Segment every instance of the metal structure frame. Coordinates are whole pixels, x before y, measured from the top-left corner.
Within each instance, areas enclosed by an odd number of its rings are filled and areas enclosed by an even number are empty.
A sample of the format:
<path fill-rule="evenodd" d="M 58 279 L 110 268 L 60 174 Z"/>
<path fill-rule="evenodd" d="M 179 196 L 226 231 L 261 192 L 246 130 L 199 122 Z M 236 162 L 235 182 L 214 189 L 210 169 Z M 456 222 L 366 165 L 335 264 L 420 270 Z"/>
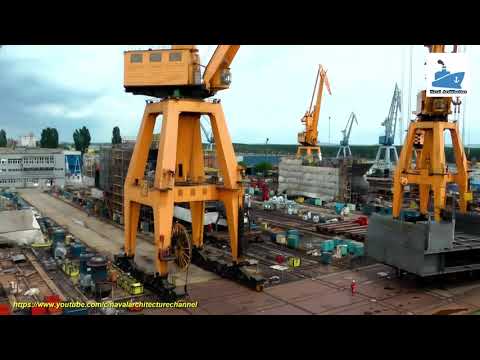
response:
<path fill-rule="evenodd" d="M 318 160 L 322 160 L 321 150 L 318 144 L 318 120 L 319 120 L 324 84 L 331 96 L 330 86 L 327 73 L 320 64 L 318 71 L 309 108 L 300 121 L 305 125 L 305 131 L 298 133 L 298 142 L 300 145 L 298 146 L 296 155 L 297 159 L 303 156 L 311 157 L 317 155 Z M 312 110 L 315 94 L 317 95 L 315 105 Z M 317 91 L 317 83 L 318 84 L 318 90 Z"/>
<path fill-rule="evenodd" d="M 220 90 L 228 89 L 231 81 L 229 66 L 240 46 L 236 45 L 218 45 L 203 74 L 203 83 L 200 78 L 198 49 L 193 45 L 177 45 L 167 50 L 125 52 L 125 90 L 134 94 L 151 95 L 161 98 L 158 102 L 148 100 L 130 162 L 124 186 L 125 245 L 124 252 L 115 257 L 116 264 L 124 270 L 130 272 L 148 286 L 170 300 L 178 297 L 175 287 L 168 279 L 169 263 L 178 259 L 179 246 L 172 234 L 175 203 L 188 203 L 191 213 L 191 227 L 192 260 L 200 266 L 218 273 L 222 276 L 236 279 L 261 291 L 265 278 L 245 271 L 241 257 L 243 250 L 243 202 L 244 195 L 241 170 L 237 163 L 232 142 L 220 102 L 216 100 L 210 101 L 204 100 Z M 221 201 L 224 205 L 230 239 L 231 262 L 226 263 L 211 257 L 203 249 L 205 201 Z M 153 209 L 155 248 L 155 273 L 149 274 L 136 266 L 134 260 L 136 248 L 136 241 L 141 205 L 147 205 Z M 204 153 L 201 136 L 202 126 L 200 119 L 203 114 L 210 119 L 220 176 L 212 182 L 206 179 L 204 166 Z M 156 121 L 158 115 L 162 115 L 162 128 L 159 136 L 155 175 L 153 180 L 144 176 Z"/>
<path fill-rule="evenodd" d="M 447 183 L 455 182 L 458 186 L 460 195 L 459 202 L 460 212 L 465 212 L 467 207 L 468 177 L 467 160 L 461 140 L 457 122 L 448 122 L 448 116 L 451 112 L 451 97 L 430 98 L 426 96 L 426 91 L 421 91 L 418 96 L 418 108 L 417 119 L 410 123 L 406 139 L 394 174 L 393 205 L 393 218 L 399 218 L 403 202 L 404 186 L 411 184 L 419 184 L 420 200 L 420 213 L 428 215 L 428 205 L 430 197 L 430 191 L 433 190 L 435 222 L 441 220 L 440 211 L 445 208 Z M 445 157 L 444 133 L 447 129 L 451 134 L 457 172 L 453 174 L 448 168 Z M 444 53 L 445 45 L 429 45 L 430 52 Z M 417 154 L 417 159 L 415 167 L 412 162 L 414 148 Z"/>
<path fill-rule="evenodd" d="M 243 197 L 240 176 L 230 136 L 228 132 L 223 112 L 220 104 L 197 100 L 185 100 L 168 99 L 155 103 L 147 104 L 125 182 L 124 193 L 125 231 L 125 254 L 132 258 L 135 253 L 137 227 L 141 204 L 152 207 L 154 216 L 154 237 L 157 250 L 156 269 L 161 277 L 168 275 L 168 262 L 172 260 L 171 237 L 174 203 L 189 203 L 192 215 L 192 244 L 197 247 L 203 247 L 203 226 L 205 201 L 219 200 L 223 202 L 226 210 L 232 256 L 233 262 L 238 260 L 238 212 Z M 201 114 L 209 116 L 215 139 L 217 156 L 224 184 L 206 184 L 205 180 L 203 152 L 201 140 L 200 119 Z M 163 114 L 154 184 L 148 184 L 144 179 L 144 171 L 156 119 L 159 114 Z"/>
<path fill-rule="evenodd" d="M 376 170 L 380 170 L 384 174 L 385 170 L 388 170 L 389 176 L 392 174 L 396 164 L 397 164 L 399 159 L 396 147 L 394 146 L 395 141 L 396 127 L 399 114 L 401 111 L 401 92 L 396 83 L 393 94 L 388 116 L 382 124 L 385 128 L 385 134 L 379 137 L 379 146 L 374 164 L 369 171 L 369 175 L 374 174 Z M 392 156 L 393 154 L 393 162 L 392 160 Z"/>
<path fill-rule="evenodd" d="M 476 270 L 480 270 L 480 233 L 478 223 L 468 215 L 458 216 L 453 222 L 423 222 L 411 223 L 376 214 L 371 215 L 367 232 L 366 251 L 367 255 L 378 261 L 385 263 L 396 268 L 422 277 Z"/>
<path fill-rule="evenodd" d="M 425 91 L 421 91 L 418 96 L 417 119 L 410 123 L 406 139 L 394 175 L 393 202 L 392 217 L 373 214 L 370 218 L 366 246 L 367 255 L 376 260 L 422 277 L 476 270 L 480 270 L 480 220 L 477 215 L 465 214 L 469 198 L 467 161 L 461 140 L 457 121 L 448 121 L 452 101 L 450 97 L 428 98 Z M 418 184 L 420 199 L 420 215 L 402 212 L 404 189 L 409 184 Z M 451 173 L 446 165 L 444 135 L 445 130 L 451 134 L 457 172 Z M 459 190 L 459 214 L 455 215 L 457 199 L 453 198 L 452 214 L 446 213 L 446 186 L 452 182 L 457 183 Z M 444 53 L 445 45 L 429 45 L 429 50 L 434 53 Z M 429 211 L 430 194 L 433 189 L 434 221 L 432 221 Z M 412 164 L 414 153 L 416 157 L 416 164 Z"/>
<path fill-rule="evenodd" d="M 354 121 L 358 126 L 358 122 L 355 114 L 352 112 L 349 117 L 347 121 L 345 129 L 341 131 L 343 135 L 343 139 L 341 140 L 339 149 L 336 157 L 337 159 L 341 157 L 340 154 L 344 158 L 351 158 L 352 156 L 351 150 L 349 146 L 349 140 L 352 128 Z"/>

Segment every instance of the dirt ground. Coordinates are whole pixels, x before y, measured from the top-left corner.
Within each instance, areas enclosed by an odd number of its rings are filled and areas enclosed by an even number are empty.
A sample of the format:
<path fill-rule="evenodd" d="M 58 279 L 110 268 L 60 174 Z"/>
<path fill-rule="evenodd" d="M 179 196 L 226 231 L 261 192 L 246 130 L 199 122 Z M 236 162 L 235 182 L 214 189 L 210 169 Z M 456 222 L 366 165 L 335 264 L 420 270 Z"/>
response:
<path fill-rule="evenodd" d="M 51 218 L 60 225 L 68 229 L 75 237 L 100 253 L 111 257 L 111 256 L 120 252 L 124 243 L 124 231 L 112 225 L 106 223 L 94 217 L 90 217 L 84 212 L 66 203 L 40 191 L 35 189 L 23 189 L 18 192 L 25 200 L 40 211 L 43 216 Z M 155 252 L 154 245 L 147 241 L 137 237 L 137 247 L 135 260 L 139 267 L 147 271 L 154 271 L 154 256 Z M 191 264 L 188 275 L 188 283 L 194 283 L 203 282 L 218 278 L 218 276 L 210 272 L 205 271 Z M 178 286 L 183 286 L 185 281 L 185 273 L 177 270 L 173 264 L 171 271 Z"/>
<path fill-rule="evenodd" d="M 221 279 L 211 273 L 192 266 L 189 276 L 189 296 L 192 301 L 198 301 L 199 307 L 195 309 L 168 309 L 144 310 L 143 314 L 193 314 L 255 314 L 259 315 L 280 314 L 296 314 L 375 315 L 390 314 L 403 315 L 426 314 L 464 314 L 472 312 L 480 308 L 480 280 L 476 279 L 420 287 L 410 280 L 396 278 L 392 269 L 385 265 L 373 264 L 359 269 L 313 274 L 311 278 L 273 286 L 258 293 L 229 280 Z M 123 230 L 88 216 L 82 211 L 37 190 L 21 190 L 20 194 L 44 215 L 50 217 L 63 226 L 67 227 L 72 234 L 100 252 L 111 255 L 119 252 L 123 244 Z M 153 265 L 154 246 L 146 240 L 137 239 L 137 262 L 146 268 Z M 353 279 L 357 282 L 357 290 L 355 294 L 351 294 L 350 285 Z M 177 285 L 181 285 L 184 274 L 180 272 L 176 274 Z"/>

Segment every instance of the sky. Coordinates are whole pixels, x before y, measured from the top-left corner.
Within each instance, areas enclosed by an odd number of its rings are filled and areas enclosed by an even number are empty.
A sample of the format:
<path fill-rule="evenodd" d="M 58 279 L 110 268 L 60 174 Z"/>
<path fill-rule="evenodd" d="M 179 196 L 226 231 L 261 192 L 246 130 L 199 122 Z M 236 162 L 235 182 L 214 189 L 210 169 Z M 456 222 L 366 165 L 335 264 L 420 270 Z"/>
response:
<path fill-rule="evenodd" d="M 279 46 L 242 45 L 231 66 L 232 82 L 230 89 L 218 93 L 215 97 L 221 99 L 232 139 L 236 143 L 263 144 L 268 137 L 271 144 L 296 144 L 297 133 L 302 130 L 301 118 L 308 108 L 319 64 L 327 68 L 332 94 L 324 92 L 319 123 L 319 143 L 338 143 L 350 112 L 355 112 L 359 125 L 353 127 L 350 144 L 375 144 L 384 131 L 380 124 L 387 116 L 395 84 L 403 89 L 403 118 L 405 123 L 414 116 L 408 115 L 410 54 L 412 48 L 412 72 L 411 111 L 415 111 L 417 92 L 424 87 L 424 56 L 428 50 L 423 45 L 387 46 L 344 45 L 314 46 L 291 45 Z M 113 126 L 119 126 L 122 136 L 136 137 L 144 109 L 146 97 L 125 93 L 123 86 L 123 51 L 128 50 L 166 47 L 148 45 L 32 46 L 23 45 L 0 47 L 0 127 L 6 130 L 8 137 L 17 138 L 32 132 L 38 137 L 44 127 L 57 127 L 61 141 L 72 142 L 74 129 L 86 126 L 90 131 L 93 142 L 110 142 Z M 480 144 L 480 123 L 476 121 L 480 111 L 471 105 L 480 101 L 480 93 L 475 90 L 480 66 L 480 46 L 467 46 L 471 72 L 471 93 L 465 103 L 465 144 Z M 217 45 L 199 45 L 201 63 L 205 66 Z M 395 143 L 399 142 L 400 126 Z"/>

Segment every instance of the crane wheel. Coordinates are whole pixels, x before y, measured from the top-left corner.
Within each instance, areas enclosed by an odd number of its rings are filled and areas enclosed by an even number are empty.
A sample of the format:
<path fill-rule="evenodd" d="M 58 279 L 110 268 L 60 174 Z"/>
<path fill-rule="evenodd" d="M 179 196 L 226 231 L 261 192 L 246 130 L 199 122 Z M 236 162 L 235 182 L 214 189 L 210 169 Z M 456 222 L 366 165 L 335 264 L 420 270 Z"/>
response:
<path fill-rule="evenodd" d="M 183 270 L 187 268 L 190 265 L 192 257 L 192 245 L 190 236 L 187 231 L 185 227 L 179 223 L 174 223 L 172 231 L 172 244 L 174 248 L 175 256 L 176 257 L 175 262 L 178 267 Z"/>

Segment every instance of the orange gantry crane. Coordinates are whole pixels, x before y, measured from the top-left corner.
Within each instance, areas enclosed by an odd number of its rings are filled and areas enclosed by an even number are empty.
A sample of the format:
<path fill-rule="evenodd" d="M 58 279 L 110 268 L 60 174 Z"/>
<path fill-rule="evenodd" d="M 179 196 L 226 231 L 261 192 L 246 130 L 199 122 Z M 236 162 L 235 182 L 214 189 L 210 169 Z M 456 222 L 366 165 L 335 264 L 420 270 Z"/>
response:
<path fill-rule="evenodd" d="M 469 191 L 467 161 L 461 140 L 458 123 L 449 119 L 452 101 L 451 97 L 429 97 L 424 89 L 418 93 L 416 119 L 410 122 L 407 135 L 394 174 L 393 202 L 392 217 L 372 213 L 369 222 L 365 252 L 370 258 L 395 268 L 399 276 L 408 273 L 425 278 L 463 272 L 470 272 L 480 269 L 478 236 L 477 216 L 466 213 L 467 203 L 472 198 Z M 410 211 L 402 211 L 405 186 L 418 185 L 420 196 L 420 214 Z M 456 198 L 452 196 L 452 211 L 446 210 L 446 190 L 448 182 L 458 184 L 460 214 L 456 213 Z M 446 131 L 450 132 L 457 171 L 452 171 L 446 162 L 444 137 Z M 438 64 L 443 64 L 445 45 L 428 45 L 430 52 L 436 54 Z M 435 81 L 452 75 L 443 67 L 441 71 L 435 73 Z M 433 220 L 431 216 L 430 203 L 433 207 Z M 415 164 L 411 161 L 416 153 Z M 458 52 L 455 45 L 453 52 Z"/>
<path fill-rule="evenodd" d="M 319 119 L 324 85 L 325 85 L 330 95 L 331 95 L 330 85 L 328 80 L 327 73 L 321 65 L 319 66 L 309 109 L 300 120 L 305 126 L 305 131 L 298 133 L 298 143 L 300 144 L 297 149 L 297 158 L 300 158 L 305 155 L 310 156 L 317 154 L 319 160 L 322 160 L 321 150 L 318 144 L 318 123 Z M 317 95 L 315 105 L 312 110 L 312 106 L 314 101 L 315 94 Z M 318 84 L 318 90 L 316 89 Z"/>
<path fill-rule="evenodd" d="M 427 97 L 425 89 L 418 94 L 417 118 L 410 123 L 406 139 L 394 174 L 393 203 L 393 218 L 399 218 L 403 201 L 404 187 L 410 184 L 415 184 L 419 185 L 420 201 L 420 212 L 427 216 L 430 193 L 433 189 L 434 201 L 434 215 L 435 221 L 439 222 L 441 210 L 445 208 L 446 202 L 446 191 L 447 183 L 456 183 L 459 188 L 460 199 L 459 197 L 460 212 L 465 212 L 467 207 L 468 191 L 468 177 L 467 160 L 461 140 L 457 121 L 449 121 L 448 116 L 451 112 L 451 97 Z M 454 152 L 456 167 L 455 173 L 448 168 L 445 157 L 445 150 L 444 133 L 447 129 L 450 133 Z M 445 53 L 445 45 L 427 45 L 431 53 Z M 412 163 L 413 151 L 417 152 L 417 158 L 415 167 Z M 455 45 L 453 53 L 458 49 Z"/>
<path fill-rule="evenodd" d="M 137 230 L 141 204 L 153 207 L 156 254 L 155 259 L 156 273 L 143 280 L 156 289 L 173 296 L 173 286 L 168 280 L 169 262 L 178 260 L 178 252 L 187 250 L 190 245 L 186 243 L 176 244 L 172 240 L 172 233 L 179 234 L 173 222 L 174 208 L 175 203 L 187 203 L 190 209 L 192 226 L 191 241 L 194 250 L 202 248 L 203 244 L 205 201 L 222 201 L 226 211 L 233 268 L 227 269 L 230 273 L 243 271 L 234 267 L 240 264 L 239 243 L 239 223 L 243 223 L 243 192 L 240 173 L 220 100 L 206 100 L 218 92 L 229 88 L 231 81 L 230 65 L 239 49 L 240 45 L 218 45 L 202 76 L 198 48 L 194 45 L 176 45 L 168 49 L 140 51 L 125 51 L 124 56 L 124 86 L 126 91 L 135 94 L 152 96 L 161 100 L 147 102 L 124 187 L 125 241 L 125 254 L 117 255 L 117 262 L 124 268 L 136 271 L 134 260 Z M 200 118 L 203 114 L 210 119 L 221 178 L 217 183 L 207 183 L 205 177 Z M 150 184 L 143 178 L 156 118 L 162 115 L 162 123 L 154 183 Z M 189 261 L 190 252 L 183 257 L 184 266 Z M 254 282 L 256 287 L 263 287 L 261 281 Z"/>

